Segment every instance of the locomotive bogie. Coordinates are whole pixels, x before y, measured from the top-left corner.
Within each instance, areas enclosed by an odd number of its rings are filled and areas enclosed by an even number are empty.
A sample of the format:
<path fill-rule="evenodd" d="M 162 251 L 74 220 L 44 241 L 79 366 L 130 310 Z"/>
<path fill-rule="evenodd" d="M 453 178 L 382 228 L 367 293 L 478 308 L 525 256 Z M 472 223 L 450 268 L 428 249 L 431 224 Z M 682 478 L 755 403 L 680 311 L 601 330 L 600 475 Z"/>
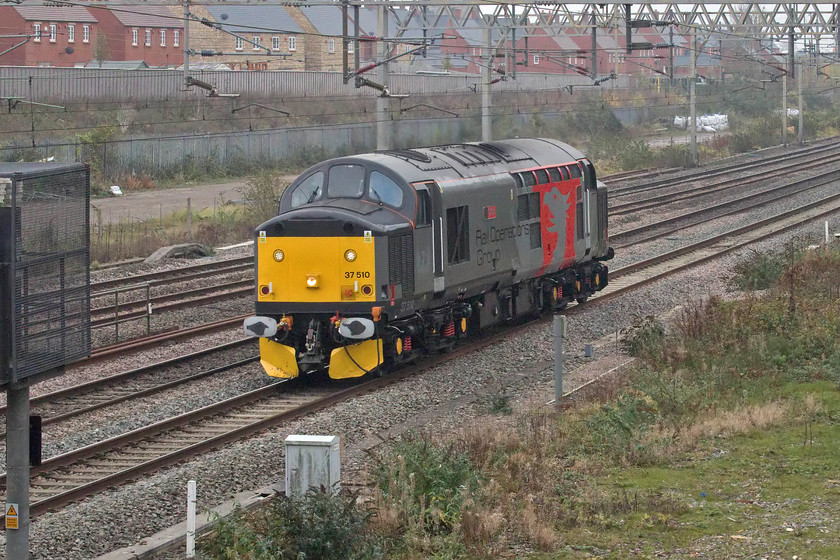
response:
<path fill-rule="evenodd" d="M 608 268 L 601 262 L 612 257 L 607 234 L 607 191 L 582 153 L 562 143 L 537 138 L 499 142 L 392 151 L 327 161 L 305 172 L 283 193 L 278 216 L 258 228 L 256 237 L 257 317 L 245 329 L 261 338 L 261 358 L 269 376 L 292 377 L 323 368 L 334 378 L 356 377 L 415 359 L 425 353 L 445 351 L 487 326 L 585 301 L 608 283 Z"/>

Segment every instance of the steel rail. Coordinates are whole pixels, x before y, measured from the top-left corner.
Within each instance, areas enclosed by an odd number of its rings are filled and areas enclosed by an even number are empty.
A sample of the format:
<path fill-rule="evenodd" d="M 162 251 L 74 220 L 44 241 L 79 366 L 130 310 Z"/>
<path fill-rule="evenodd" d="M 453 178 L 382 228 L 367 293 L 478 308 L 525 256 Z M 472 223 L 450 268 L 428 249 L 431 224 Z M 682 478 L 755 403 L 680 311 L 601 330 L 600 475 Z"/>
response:
<path fill-rule="evenodd" d="M 74 362 L 74 366 L 90 364 L 115 355 L 144 348 L 166 342 L 191 337 L 209 332 L 221 330 L 239 324 L 250 315 L 244 314 L 187 328 L 168 331 L 126 341 L 116 344 L 99 348 L 92 352 L 90 357 Z"/>
<path fill-rule="evenodd" d="M 698 171 L 675 178 L 667 178 L 642 184 L 611 189 L 611 197 L 619 198 L 653 190 L 657 190 L 678 184 L 688 183 L 703 179 L 712 178 L 768 165 L 775 163 L 788 163 L 792 160 L 796 160 L 809 157 L 840 148 L 840 143 L 835 136 L 831 141 L 825 144 L 812 145 L 781 154 L 761 156 L 756 160 L 749 162 L 735 162 Z"/>
<path fill-rule="evenodd" d="M 159 286 L 212 276 L 231 273 L 236 271 L 253 269 L 253 257 L 248 256 L 192 265 L 161 271 L 152 272 L 99 281 L 91 283 L 91 291 L 102 291 L 122 286 L 128 283 L 141 284 L 149 283 L 153 286 Z"/>
<path fill-rule="evenodd" d="M 826 155 L 806 163 L 796 164 L 751 174 L 743 177 L 728 179 L 710 184 L 695 187 L 673 193 L 659 195 L 635 201 L 615 205 L 611 207 L 608 212 L 610 216 L 617 216 L 629 213 L 652 208 L 660 208 L 662 203 L 669 204 L 701 197 L 711 194 L 720 193 L 724 191 L 749 185 L 826 165 L 828 163 L 835 163 L 840 162 L 840 153 Z M 782 175 L 777 174 L 781 171 Z"/>
<path fill-rule="evenodd" d="M 687 228 L 692 227 L 713 219 L 718 219 L 751 210 L 779 201 L 793 194 L 798 194 L 824 186 L 840 179 L 840 168 L 810 177 L 806 179 L 787 184 L 764 191 L 743 196 L 733 200 L 717 204 L 695 211 L 687 212 L 674 217 L 662 220 L 615 233 L 610 235 L 610 245 L 615 249 L 650 241 L 661 238 Z M 777 193 L 769 198 L 742 207 L 738 207 L 720 214 L 649 235 L 640 239 L 635 238 L 618 244 L 612 243 L 619 239 L 629 238 L 668 225 L 678 223 L 693 217 L 699 217 L 715 211 L 735 206 L 741 203 L 762 198 Z"/>

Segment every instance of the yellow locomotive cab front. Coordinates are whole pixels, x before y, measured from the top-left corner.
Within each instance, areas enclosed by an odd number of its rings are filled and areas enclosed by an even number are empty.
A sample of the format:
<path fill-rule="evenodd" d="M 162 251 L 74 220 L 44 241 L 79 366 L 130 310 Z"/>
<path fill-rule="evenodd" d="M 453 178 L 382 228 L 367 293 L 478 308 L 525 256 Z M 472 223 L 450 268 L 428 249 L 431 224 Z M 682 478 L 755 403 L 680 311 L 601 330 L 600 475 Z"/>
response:
<path fill-rule="evenodd" d="M 302 317 L 328 309 L 336 313 L 343 303 L 375 303 L 375 239 L 370 235 L 351 237 L 269 237 L 260 235 L 257 246 L 257 304 L 269 305 L 278 311 L 269 315 L 281 316 L 277 323 L 279 331 L 290 330 L 295 317 Z M 331 378 L 338 379 L 359 377 L 383 363 L 382 341 L 370 339 L 335 348 L 330 352 L 328 372 Z M 260 354 L 261 364 L 269 376 L 281 378 L 295 378 L 302 372 L 295 347 L 269 337 L 260 337 Z"/>

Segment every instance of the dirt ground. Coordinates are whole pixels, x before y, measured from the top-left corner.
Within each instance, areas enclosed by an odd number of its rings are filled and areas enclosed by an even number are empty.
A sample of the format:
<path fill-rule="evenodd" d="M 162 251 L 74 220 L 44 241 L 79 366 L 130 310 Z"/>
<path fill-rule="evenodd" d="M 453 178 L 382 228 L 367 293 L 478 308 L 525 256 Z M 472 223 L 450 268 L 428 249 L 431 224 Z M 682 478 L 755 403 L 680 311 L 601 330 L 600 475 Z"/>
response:
<path fill-rule="evenodd" d="M 149 219 L 157 219 L 177 211 L 186 209 L 188 198 L 193 212 L 198 212 L 203 209 L 221 205 L 227 202 L 235 202 L 243 199 L 239 189 L 248 181 L 244 178 L 235 181 L 178 187 L 126 193 L 122 196 L 115 196 L 91 200 L 91 207 L 101 209 L 103 224 L 131 221 L 141 221 Z M 292 181 L 295 175 L 281 176 L 284 181 Z M 91 212 L 91 219 L 95 220 L 95 213 Z"/>

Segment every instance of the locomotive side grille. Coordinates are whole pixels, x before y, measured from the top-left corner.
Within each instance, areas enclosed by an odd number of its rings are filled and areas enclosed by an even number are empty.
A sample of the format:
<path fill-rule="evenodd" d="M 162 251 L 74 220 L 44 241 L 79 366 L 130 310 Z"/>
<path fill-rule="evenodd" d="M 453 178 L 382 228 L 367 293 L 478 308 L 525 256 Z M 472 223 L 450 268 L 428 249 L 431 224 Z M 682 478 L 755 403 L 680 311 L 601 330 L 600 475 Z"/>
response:
<path fill-rule="evenodd" d="M 531 224 L 529 233 L 530 237 L 530 248 L 532 249 L 541 248 L 541 230 L 538 222 Z"/>
<path fill-rule="evenodd" d="M 604 249 L 606 249 L 607 214 L 608 206 L 607 193 L 607 189 L 598 189 L 597 193 L 598 199 L 597 208 L 598 206 L 598 218 L 597 222 L 598 226 L 598 239 Z"/>
<path fill-rule="evenodd" d="M 517 218 L 520 223 L 529 219 L 529 203 L 527 194 L 523 194 L 518 196 L 517 203 Z"/>
<path fill-rule="evenodd" d="M 406 233 L 401 235 L 389 237 L 388 243 L 389 265 L 389 284 L 396 285 L 401 284 L 403 297 L 412 296 L 414 291 L 414 266 L 413 259 L 414 255 L 413 244 L 413 237 L 411 233 Z"/>

